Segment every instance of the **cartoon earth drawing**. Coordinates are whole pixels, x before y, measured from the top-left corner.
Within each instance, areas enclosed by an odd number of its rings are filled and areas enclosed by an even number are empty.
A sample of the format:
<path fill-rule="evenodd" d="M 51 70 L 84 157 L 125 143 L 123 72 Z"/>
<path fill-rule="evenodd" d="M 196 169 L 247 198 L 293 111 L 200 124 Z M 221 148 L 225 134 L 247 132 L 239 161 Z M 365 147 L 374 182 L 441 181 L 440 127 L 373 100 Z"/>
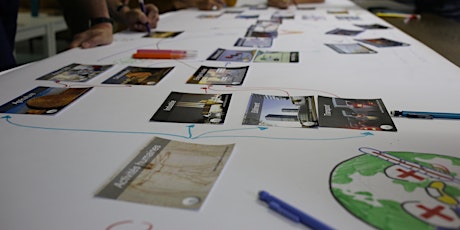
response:
<path fill-rule="evenodd" d="M 437 229 L 441 230 L 454 229 L 460 229 L 460 158 L 433 154 L 395 151 L 391 152 L 366 147 L 362 147 L 358 149 L 363 154 L 345 161 L 335 167 L 330 178 L 330 188 L 334 197 L 341 205 L 355 216 L 370 225 L 379 229 L 415 229 L 420 230 Z"/>

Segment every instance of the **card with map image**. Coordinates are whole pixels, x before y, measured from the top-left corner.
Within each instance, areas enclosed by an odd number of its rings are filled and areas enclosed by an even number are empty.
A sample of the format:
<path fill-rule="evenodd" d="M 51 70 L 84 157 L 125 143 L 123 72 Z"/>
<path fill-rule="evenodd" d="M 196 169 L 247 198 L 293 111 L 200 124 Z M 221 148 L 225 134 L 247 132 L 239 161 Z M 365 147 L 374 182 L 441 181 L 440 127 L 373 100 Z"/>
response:
<path fill-rule="evenodd" d="M 396 127 L 382 100 L 380 99 L 360 99 L 338 98 L 318 96 L 318 103 L 319 125 L 321 127 L 343 128 L 350 129 L 355 129 L 377 131 L 397 131 Z"/>
<path fill-rule="evenodd" d="M 305 128 L 316 127 L 318 124 L 318 120 L 316 112 L 315 101 L 313 96 L 278 96 L 270 95 L 252 94 L 246 110 L 242 124 L 245 125 L 256 125 L 282 127 L 300 127 Z"/>
<path fill-rule="evenodd" d="M 167 98 L 149 121 L 165 122 L 188 123 L 220 124 L 224 123 L 229 105 L 231 100 L 231 94 L 197 94 L 177 92 L 171 92 Z"/>
<path fill-rule="evenodd" d="M 37 80 L 63 81 L 76 82 L 85 82 L 91 79 L 109 69 L 113 65 L 90 65 L 73 63 L 73 64 L 68 65 L 57 70 L 37 78 Z"/>
<path fill-rule="evenodd" d="M 242 85 L 243 81 L 246 76 L 249 66 L 237 67 L 219 67 L 201 66 L 189 79 L 186 83 L 193 84 L 216 85 Z"/>
<path fill-rule="evenodd" d="M 213 145 L 199 144 L 177 141 L 155 137 L 134 156 L 131 161 L 127 164 L 106 183 L 94 196 L 98 197 L 143 204 L 186 209 L 200 209 L 228 161 L 234 148 L 234 144 L 220 145 Z"/>
<path fill-rule="evenodd" d="M 0 113 L 19 114 L 53 115 L 57 113 L 65 108 L 76 100 L 83 95 L 92 89 L 91 87 L 87 88 L 75 88 L 53 87 L 39 86 L 6 103 L 0 106 Z"/>
<path fill-rule="evenodd" d="M 153 68 L 149 67 L 142 67 L 128 66 L 113 76 L 101 83 L 104 84 L 115 84 L 138 85 L 155 85 L 169 73 L 174 67 Z"/>

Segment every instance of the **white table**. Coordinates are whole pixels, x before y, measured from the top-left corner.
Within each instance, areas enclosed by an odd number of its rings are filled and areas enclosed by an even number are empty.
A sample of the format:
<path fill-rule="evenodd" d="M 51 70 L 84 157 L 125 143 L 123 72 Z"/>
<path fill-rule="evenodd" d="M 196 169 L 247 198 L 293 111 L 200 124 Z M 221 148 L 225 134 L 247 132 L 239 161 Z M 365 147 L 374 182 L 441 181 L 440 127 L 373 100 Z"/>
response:
<path fill-rule="evenodd" d="M 46 56 L 49 57 L 56 54 L 57 51 L 56 46 L 56 33 L 67 29 L 67 26 L 63 17 L 64 16 L 53 16 L 45 14 L 41 14 L 37 17 L 32 17 L 29 12 L 20 12 L 18 15 L 18 23 L 16 37 L 15 42 L 22 41 L 33 38 L 43 36 L 44 51 Z"/>
<path fill-rule="evenodd" d="M 73 86 L 90 85 L 94 88 L 58 114 L 51 116 L 12 114 L 2 114 L 0 124 L 0 229 L 143 229 L 167 230 L 186 229 L 216 229 L 223 230 L 246 229 L 306 229 L 267 209 L 266 205 L 257 200 L 258 190 L 266 190 L 337 229 L 373 229 L 365 221 L 356 217 L 336 200 L 330 189 L 331 174 L 338 165 L 362 157 L 361 147 L 374 148 L 378 150 L 436 154 L 458 158 L 460 147 L 459 136 L 460 124 L 459 120 L 393 118 L 398 132 L 391 132 L 326 128 L 311 129 L 276 127 L 260 130 L 255 126 L 241 125 L 251 93 L 285 96 L 329 96 L 338 95 L 344 98 L 382 98 L 389 111 L 399 109 L 448 112 L 460 112 L 460 69 L 426 46 L 395 28 L 384 30 L 368 30 L 354 37 L 325 34 L 336 28 L 359 29 L 352 24 L 369 24 L 376 23 L 391 26 L 381 19 L 345 0 L 326 0 L 325 4 L 315 4 L 316 10 L 297 10 L 295 20 L 284 20 L 272 47 L 266 50 L 279 51 L 299 51 L 300 63 L 262 63 L 218 62 L 205 60 L 218 48 L 235 49 L 250 49 L 232 46 L 256 19 L 235 19 L 235 14 L 226 14 L 217 19 L 199 19 L 198 15 L 219 12 L 200 12 L 193 9 L 162 15 L 157 31 L 185 31 L 175 38 L 161 39 L 143 38 L 143 33 L 124 32 L 116 34 L 112 44 L 91 49 L 72 49 L 4 74 L 0 78 L 0 105 L 37 86 L 63 86 L 64 82 L 41 81 L 36 78 L 72 63 L 93 64 L 114 64 L 113 68 L 87 82 L 79 84 L 68 83 Z M 140 204 L 94 197 L 95 193 L 154 136 L 201 144 L 236 144 L 230 159 L 200 210 L 195 211 Z M 148 121 L 171 92 L 204 93 L 206 86 L 184 83 L 202 65 L 232 67 L 249 66 L 248 74 L 242 86 L 214 86 L 207 89 L 208 93 L 232 93 L 232 99 L 225 123 L 221 125 L 172 123 Z M 388 214 L 378 212 L 382 196 L 378 192 L 396 188 L 398 192 L 388 194 L 391 200 L 412 198 L 413 192 L 426 194 L 425 190 L 417 186 L 394 183 L 383 173 L 338 177 L 342 182 L 357 181 L 357 187 L 344 187 L 344 191 L 367 204 L 356 209 L 384 223 Z M 125 86 L 100 84 L 129 65 L 149 67 L 175 67 L 172 71 L 155 86 Z M 342 55 L 327 47 L 323 43 L 351 43 L 356 38 L 370 38 L 383 37 L 407 43 L 411 46 L 376 49 L 379 53 Z M 138 50 L 151 48 L 197 50 L 197 55 L 191 59 L 173 60 L 134 60 L 130 56 Z M 358 22 L 338 19 L 327 11 L 342 12 L 343 8 L 362 19 Z M 271 8 L 267 10 L 244 11 L 248 14 L 259 14 L 261 19 L 268 19 L 276 10 Z M 460 175 L 460 166 L 446 168 L 448 160 L 439 160 L 436 165 L 441 171 L 448 169 Z M 301 19 L 306 13 L 316 20 Z M 355 164 L 341 173 L 353 172 Z M 387 162 L 379 162 L 368 167 L 380 166 Z M 391 182 L 379 187 L 379 181 Z M 431 159 L 419 157 L 422 161 Z"/>

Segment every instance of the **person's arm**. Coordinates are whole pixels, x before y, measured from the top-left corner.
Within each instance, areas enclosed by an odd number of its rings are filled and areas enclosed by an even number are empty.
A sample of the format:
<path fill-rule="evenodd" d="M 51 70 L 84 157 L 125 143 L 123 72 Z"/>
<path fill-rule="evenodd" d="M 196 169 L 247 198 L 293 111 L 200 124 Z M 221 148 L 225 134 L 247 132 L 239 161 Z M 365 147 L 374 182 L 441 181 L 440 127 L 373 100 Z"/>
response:
<path fill-rule="evenodd" d="M 225 4 L 223 0 L 173 0 L 174 7 L 177 9 L 181 9 L 193 7 L 196 7 L 201 10 L 218 10 L 223 8 Z"/>
<path fill-rule="evenodd" d="M 326 0 L 268 0 L 267 3 L 268 6 L 276 7 L 278 8 L 285 9 L 289 7 L 289 5 L 296 3 L 298 4 L 309 3 L 321 3 L 325 1 Z"/>
<path fill-rule="evenodd" d="M 129 29 L 139 31 L 145 31 L 148 30 L 146 26 L 147 22 L 150 28 L 156 28 L 159 20 L 159 16 L 158 9 L 155 5 L 151 4 L 145 4 L 146 13 L 142 12 L 140 8 L 132 9 L 128 6 L 129 0 L 122 0 L 124 1 L 116 0 L 107 0 L 108 7 L 111 14 L 117 22 L 121 23 L 127 26 Z"/>
<path fill-rule="evenodd" d="M 71 48 L 78 47 L 89 48 L 101 45 L 106 45 L 111 43 L 113 39 L 113 28 L 107 6 L 106 0 L 71 0 L 76 2 L 76 4 L 81 4 L 90 17 L 91 19 L 91 27 L 87 30 L 74 36 L 73 40 L 70 45 Z"/>

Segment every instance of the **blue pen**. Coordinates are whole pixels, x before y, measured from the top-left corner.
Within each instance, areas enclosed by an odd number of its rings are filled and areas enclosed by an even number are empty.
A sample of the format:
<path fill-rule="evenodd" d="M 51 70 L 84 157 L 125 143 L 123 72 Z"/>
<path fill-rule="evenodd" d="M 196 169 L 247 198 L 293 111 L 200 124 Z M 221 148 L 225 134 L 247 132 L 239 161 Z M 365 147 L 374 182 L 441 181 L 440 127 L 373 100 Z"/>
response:
<path fill-rule="evenodd" d="M 448 119 L 460 119 L 460 114 L 458 113 L 448 113 L 434 112 L 430 112 L 410 111 L 391 111 L 390 114 L 396 117 L 401 116 L 411 118 L 418 118 L 431 119 L 435 118 Z"/>
<path fill-rule="evenodd" d="M 284 216 L 297 223 L 300 223 L 313 229 L 318 230 L 330 230 L 334 228 L 332 228 L 311 216 L 310 216 L 303 212 L 288 204 L 264 191 L 259 191 L 259 200 L 266 202 L 269 206 L 269 208 L 278 213 Z"/>
<path fill-rule="evenodd" d="M 145 15 L 147 15 L 147 12 L 145 7 L 144 0 L 139 0 L 140 10 L 141 8 L 142 12 L 144 12 Z M 151 33 L 151 29 L 148 22 L 145 23 L 145 24 L 147 31 L 148 35 L 149 34 Z"/>

